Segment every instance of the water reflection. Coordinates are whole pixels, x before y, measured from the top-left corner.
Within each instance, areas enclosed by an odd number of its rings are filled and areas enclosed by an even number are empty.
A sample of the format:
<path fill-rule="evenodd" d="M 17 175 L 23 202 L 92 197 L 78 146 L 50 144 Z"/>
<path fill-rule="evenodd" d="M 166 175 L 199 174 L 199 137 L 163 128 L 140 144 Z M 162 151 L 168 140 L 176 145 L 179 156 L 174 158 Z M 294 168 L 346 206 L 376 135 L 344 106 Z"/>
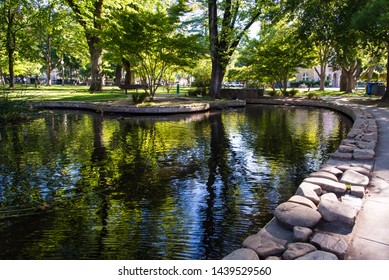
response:
<path fill-rule="evenodd" d="M 249 106 L 245 109 L 161 119 L 154 117 L 133 117 L 124 119 L 104 118 L 99 115 L 76 112 L 46 112 L 30 122 L 14 127 L 1 127 L 0 159 L 0 259 L 218 259 L 239 247 L 244 238 L 257 231 L 269 221 L 276 205 L 292 196 L 298 184 L 311 172 L 317 170 L 348 132 L 351 122 L 346 118 L 331 111 L 305 108 Z"/>

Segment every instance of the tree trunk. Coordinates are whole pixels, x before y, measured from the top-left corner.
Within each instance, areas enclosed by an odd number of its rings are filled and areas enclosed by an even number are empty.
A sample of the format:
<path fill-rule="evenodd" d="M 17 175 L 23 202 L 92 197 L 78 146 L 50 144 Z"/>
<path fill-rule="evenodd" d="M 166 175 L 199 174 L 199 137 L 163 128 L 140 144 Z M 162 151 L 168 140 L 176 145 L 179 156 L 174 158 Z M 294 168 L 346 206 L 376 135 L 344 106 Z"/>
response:
<path fill-rule="evenodd" d="M 122 76 L 122 72 L 123 68 L 122 65 L 118 65 L 120 64 L 116 65 L 115 72 L 114 85 L 119 86 L 121 83 Z"/>
<path fill-rule="evenodd" d="M 382 98 L 383 101 L 385 102 L 389 102 L 389 43 L 388 41 L 386 45 L 387 55 L 386 70 L 387 74 L 386 79 L 386 89 L 383 97 Z"/>
<path fill-rule="evenodd" d="M 91 84 L 89 90 L 93 92 L 94 91 L 102 91 L 102 86 L 103 82 L 102 75 L 102 53 L 103 49 L 99 45 L 101 40 L 97 32 L 102 30 L 101 20 L 103 16 L 103 4 L 104 0 L 99 0 L 93 1 L 91 9 L 85 10 L 81 7 L 86 3 L 80 4 L 82 1 L 65 0 L 66 2 L 73 11 L 75 13 L 77 21 L 79 22 L 84 29 L 86 38 L 88 45 L 90 57 L 91 67 Z M 94 27 L 92 28 L 90 27 L 90 23 Z"/>
<path fill-rule="evenodd" d="M 350 68 L 347 72 L 346 70 L 347 77 L 346 75 L 347 79 L 346 88 L 345 93 L 347 94 L 348 93 L 352 93 L 353 85 L 354 84 L 353 81 L 353 72 Z"/>
<path fill-rule="evenodd" d="M 220 99 L 221 97 L 221 89 L 222 81 L 224 76 L 225 70 L 218 59 L 214 58 L 212 62 L 211 85 L 210 83 L 210 96 L 214 98 Z"/>
<path fill-rule="evenodd" d="M 346 91 L 347 87 L 347 74 L 343 68 L 342 67 L 342 71 L 340 79 L 340 91 Z"/>
<path fill-rule="evenodd" d="M 134 84 L 134 81 L 131 68 L 131 64 L 128 60 L 123 58 L 122 61 L 124 67 L 125 73 L 125 84 Z"/>
<path fill-rule="evenodd" d="M 48 36 L 47 39 L 47 47 L 46 58 L 47 80 L 46 84 L 47 86 L 51 86 L 51 67 L 51 43 L 50 36 Z"/>
<path fill-rule="evenodd" d="M 326 64 L 321 64 L 320 67 L 320 72 L 318 71 L 316 67 L 314 67 L 314 69 L 318 75 L 320 79 L 320 90 L 324 90 L 325 88 L 326 71 Z"/>
<path fill-rule="evenodd" d="M 214 0 L 208 0 L 208 23 L 210 46 L 210 53 L 212 61 L 212 68 L 210 92 L 210 96 L 214 98 L 220 98 L 221 84 L 228 64 L 232 55 L 236 49 L 241 39 L 245 33 L 259 17 L 262 9 L 259 9 L 255 12 L 246 18 L 247 22 L 238 28 L 239 24 L 237 24 L 238 19 L 242 16 L 239 5 L 234 5 L 231 0 L 220 1 Z M 221 9 L 219 14 L 218 11 L 218 2 Z M 219 24 L 221 24 L 220 29 Z"/>
<path fill-rule="evenodd" d="M 51 80 L 51 62 L 49 61 L 46 62 L 47 66 L 47 80 L 46 84 L 47 86 L 51 86 L 52 85 Z"/>
<path fill-rule="evenodd" d="M 4 74 L 3 73 L 3 69 L 0 65 L 0 83 L 1 85 L 5 85 Z"/>
<path fill-rule="evenodd" d="M 14 50 L 15 49 L 11 48 L 9 49 L 8 50 L 9 69 L 10 81 L 10 88 L 14 88 L 14 77 Z"/>
<path fill-rule="evenodd" d="M 283 82 L 283 89 L 285 96 L 287 92 L 287 90 L 288 81 L 286 78 Z"/>
<path fill-rule="evenodd" d="M 89 91 L 93 92 L 94 91 L 98 91 L 98 92 L 102 91 L 102 66 L 101 68 L 102 60 L 102 48 L 98 47 L 97 45 L 100 41 L 99 37 L 95 35 L 91 36 L 87 36 L 87 38 L 89 49 L 91 64 L 91 84 L 89 90 Z"/>

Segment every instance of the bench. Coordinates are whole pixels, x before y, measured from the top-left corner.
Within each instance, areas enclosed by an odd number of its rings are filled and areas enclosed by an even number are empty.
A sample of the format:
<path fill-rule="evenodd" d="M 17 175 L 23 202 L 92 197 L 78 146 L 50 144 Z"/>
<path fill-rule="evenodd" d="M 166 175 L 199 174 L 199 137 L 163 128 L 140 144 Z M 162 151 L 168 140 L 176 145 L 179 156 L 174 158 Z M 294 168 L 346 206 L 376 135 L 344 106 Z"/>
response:
<path fill-rule="evenodd" d="M 135 84 L 120 84 L 119 86 L 120 88 L 125 90 L 125 94 L 127 95 L 127 90 L 134 90 L 134 88 L 137 92 L 138 89 L 144 89 L 144 86 L 143 85 Z"/>

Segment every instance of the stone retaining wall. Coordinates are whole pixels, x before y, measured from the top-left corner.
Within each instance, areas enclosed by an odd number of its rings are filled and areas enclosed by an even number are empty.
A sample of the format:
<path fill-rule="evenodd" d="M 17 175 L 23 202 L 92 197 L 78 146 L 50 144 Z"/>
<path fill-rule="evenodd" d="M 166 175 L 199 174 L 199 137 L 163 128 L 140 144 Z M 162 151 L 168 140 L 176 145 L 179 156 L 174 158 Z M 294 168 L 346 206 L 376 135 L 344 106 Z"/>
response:
<path fill-rule="evenodd" d="M 117 114 L 140 115 L 154 115 L 175 114 L 194 113 L 207 111 L 213 109 L 221 109 L 231 107 L 242 107 L 246 106 L 246 101 L 242 100 L 232 100 L 228 101 L 217 101 L 200 103 L 176 105 L 168 106 L 145 106 L 125 105 L 93 102 L 74 102 L 54 101 L 32 102 L 28 103 L 32 106 L 39 108 L 85 110 L 96 112 L 103 114 Z"/>
<path fill-rule="evenodd" d="M 247 103 L 279 105 L 294 105 L 322 107 L 340 111 L 350 116 L 355 121 L 352 128 L 337 150 L 320 170 L 311 174 L 301 183 L 296 192 L 288 201 L 281 204 L 274 210 L 274 218 L 256 234 L 247 237 L 242 244 L 242 248 L 235 250 L 222 259 L 228 260 L 281 259 L 289 260 L 298 259 L 310 259 L 333 260 L 344 258 L 352 237 L 352 230 L 361 207 L 369 185 L 377 141 L 377 124 L 372 115 L 360 109 L 355 105 L 344 105 L 339 103 L 308 100 L 288 99 L 263 99 L 246 101 Z"/>
<path fill-rule="evenodd" d="M 262 97 L 264 94 L 264 89 L 244 89 L 228 88 L 225 88 L 221 89 L 221 98 L 228 99 L 236 99 L 243 100 L 254 99 Z"/>

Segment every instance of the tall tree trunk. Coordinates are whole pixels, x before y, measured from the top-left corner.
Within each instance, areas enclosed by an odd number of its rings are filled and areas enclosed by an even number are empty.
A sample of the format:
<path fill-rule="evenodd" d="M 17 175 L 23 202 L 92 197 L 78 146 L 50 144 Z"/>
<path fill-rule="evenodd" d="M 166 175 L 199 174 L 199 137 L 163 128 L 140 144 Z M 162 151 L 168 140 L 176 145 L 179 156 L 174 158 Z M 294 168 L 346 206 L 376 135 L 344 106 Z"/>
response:
<path fill-rule="evenodd" d="M 46 76 L 47 76 L 47 80 L 46 84 L 47 86 L 51 86 L 51 67 L 51 40 L 49 35 L 48 34 L 47 40 L 47 44 L 46 61 L 46 69 L 47 73 Z"/>
<path fill-rule="evenodd" d="M 13 30 L 14 26 L 13 28 L 14 21 L 12 15 L 11 17 L 10 15 L 7 29 L 6 48 L 8 56 L 8 67 L 10 78 L 10 88 L 14 88 L 14 77 L 15 79 L 14 70 L 14 57 L 16 42 L 16 36 L 14 31 Z"/>
<path fill-rule="evenodd" d="M 219 45 L 217 22 L 217 0 L 209 0 L 208 3 L 208 12 L 209 22 L 208 22 L 210 41 L 210 51 L 212 62 L 211 82 L 210 89 L 210 96 L 214 98 L 220 97 L 221 84 L 223 77 L 223 73 L 219 57 L 219 52 L 218 43 Z"/>
<path fill-rule="evenodd" d="M 239 5 L 235 5 L 231 0 L 225 0 L 221 1 L 213 0 L 208 0 L 208 24 L 210 43 L 210 53 L 212 61 L 212 68 L 210 92 L 210 96 L 214 98 L 220 98 L 221 84 L 228 64 L 241 39 L 246 32 L 258 18 L 261 12 L 261 8 L 246 18 L 247 22 L 239 24 L 238 22 L 242 17 L 242 12 Z M 221 10 L 218 13 L 218 4 Z"/>
<path fill-rule="evenodd" d="M 88 37 L 87 35 L 87 40 L 89 48 L 91 67 L 91 84 L 89 90 L 90 91 L 102 91 L 102 66 L 101 68 L 102 60 L 102 48 L 97 46 L 100 42 L 100 38 L 98 36 L 94 35 L 89 35 Z"/>
<path fill-rule="evenodd" d="M 47 80 L 46 84 L 47 86 L 51 86 L 52 85 L 51 80 L 51 61 L 47 61 L 46 63 L 47 75 L 46 73 Z"/>
<path fill-rule="evenodd" d="M 347 67 L 342 67 L 342 75 L 346 75 L 346 80 L 347 78 L 346 84 L 345 93 L 352 93 L 352 91 L 355 87 L 355 81 L 354 76 L 358 68 L 358 63 L 356 62 L 352 65 L 346 68 Z"/>
<path fill-rule="evenodd" d="M 320 65 L 320 73 L 316 67 L 314 67 L 314 69 L 318 75 L 320 79 L 320 90 L 324 90 L 325 88 L 325 83 L 327 68 L 327 64 L 329 59 L 331 46 L 327 45 L 319 45 L 318 48 L 319 57 Z"/>
<path fill-rule="evenodd" d="M 282 85 L 283 89 L 282 91 L 285 96 L 286 96 L 287 91 L 287 87 L 288 81 L 289 80 L 285 79 L 282 81 Z"/>
<path fill-rule="evenodd" d="M 114 85 L 119 86 L 121 83 L 122 76 L 122 72 L 123 68 L 122 65 L 118 64 L 117 66 L 116 64 L 115 72 Z"/>
<path fill-rule="evenodd" d="M 353 69 L 351 69 L 347 71 L 347 84 L 345 93 L 352 93 L 352 91 L 354 88 L 354 73 Z"/>
<path fill-rule="evenodd" d="M 388 41 L 386 45 L 387 55 L 386 70 L 387 74 L 386 79 L 386 89 L 383 97 L 382 98 L 383 101 L 388 102 L 389 102 L 389 43 Z"/>
<path fill-rule="evenodd" d="M 320 90 L 324 90 L 325 88 L 326 71 L 326 64 L 322 64 L 321 62 L 320 68 L 320 72 L 318 71 L 316 67 L 314 67 L 314 69 L 318 75 L 320 79 Z"/>
<path fill-rule="evenodd" d="M 124 67 L 125 73 L 125 84 L 134 84 L 134 80 L 133 75 L 131 68 L 131 64 L 128 60 L 123 58 L 122 61 Z"/>
<path fill-rule="evenodd" d="M 0 65 L 0 83 L 1 85 L 5 85 L 5 83 L 3 69 Z"/>
<path fill-rule="evenodd" d="M 85 3 L 81 4 L 77 1 L 71 0 L 66 0 L 66 2 L 73 11 L 75 13 L 77 21 L 81 24 L 85 32 L 86 38 L 88 44 L 90 57 L 91 67 L 91 84 L 89 90 L 93 92 L 94 91 L 102 91 L 102 85 L 103 81 L 102 76 L 102 53 L 103 49 L 99 44 L 101 40 L 97 32 L 101 31 L 102 27 L 101 20 L 103 16 L 103 6 L 104 0 L 99 0 L 93 1 L 91 8 L 85 9 Z M 81 2 L 87 2 L 85 1 L 78 1 Z"/>
<path fill-rule="evenodd" d="M 342 67 L 342 71 L 340 79 L 340 91 L 346 91 L 347 85 L 347 74 L 343 68 Z"/>
<path fill-rule="evenodd" d="M 12 48 L 9 48 L 11 49 L 8 49 L 8 60 L 9 66 L 10 84 L 10 88 L 14 88 L 14 77 L 15 79 L 14 70 L 14 51 L 16 51 Z"/>
<path fill-rule="evenodd" d="M 222 82 L 225 72 L 225 67 L 223 70 L 223 67 L 220 62 L 216 57 L 212 62 L 211 84 L 210 87 L 210 96 L 214 98 L 221 98 L 221 88 Z"/>

